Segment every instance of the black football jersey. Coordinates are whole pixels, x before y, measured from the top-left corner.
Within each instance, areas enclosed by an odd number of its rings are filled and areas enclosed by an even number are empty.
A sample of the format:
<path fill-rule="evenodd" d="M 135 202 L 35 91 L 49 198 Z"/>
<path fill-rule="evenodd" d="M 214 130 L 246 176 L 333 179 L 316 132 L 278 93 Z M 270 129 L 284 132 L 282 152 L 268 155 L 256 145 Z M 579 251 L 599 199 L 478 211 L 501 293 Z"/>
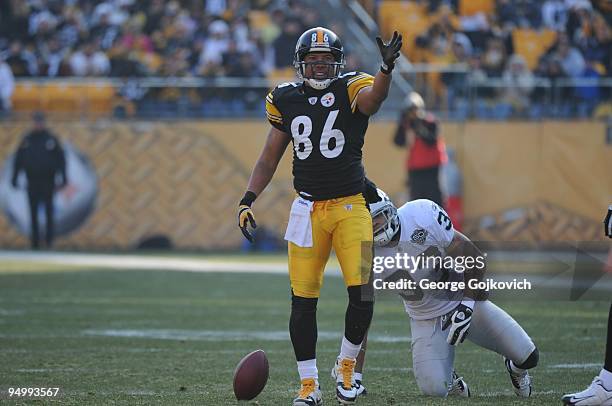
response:
<path fill-rule="evenodd" d="M 351 72 L 342 75 L 323 90 L 316 90 L 300 82 L 292 82 L 279 85 L 266 96 L 266 111 L 269 122 L 275 127 L 292 137 L 293 147 L 293 167 L 294 187 L 300 195 L 310 200 L 325 200 L 362 193 L 364 186 L 364 169 L 362 163 L 362 150 L 369 117 L 359 112 L 356 106 L 357 96 L 360 90 L 373 84 L 374 77 L 363 72 Z"/>

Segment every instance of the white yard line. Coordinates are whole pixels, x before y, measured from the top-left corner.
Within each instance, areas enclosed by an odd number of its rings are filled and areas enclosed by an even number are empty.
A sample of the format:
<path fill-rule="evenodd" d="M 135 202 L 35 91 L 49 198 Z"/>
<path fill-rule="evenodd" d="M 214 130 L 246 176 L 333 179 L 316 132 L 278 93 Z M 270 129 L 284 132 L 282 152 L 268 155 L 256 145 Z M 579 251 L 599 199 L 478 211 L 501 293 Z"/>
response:
<path fill-rule="evenodd" d="M 261 262 L 261 257 L 255 262 L 242 261 L 199 258 L 172 258 L 161 256 L 137 255 L 103 254 L 64 252 L 46 252 L 14 251 L 6 250 L 0 252 L 0 267 L 2 261 L 60 265 L 84 267 L 96 267 L 121 270 L 151 270 L 174 271 L 201 272 L 279 274 L 288 275 L 288 265 L 277 261 Z M 545 288 L 552 289 L 566 289 L 572 286 L 573 280 L 573 275 L 567 272 L 562 275 L 551 276 L 547 275 L 530 275 L 496 274 L 493 278 L 498 281 L 511 281 L 515 278 L 520 279 L 526 277 L 532 284 L 533 289 Z M 612 291 L 612 274 L 601 277 L 596 283 L 587 283 L 586 288 L 595 291 Z M 326 276 L 342 277 L 338 265 L 329 265 L 326 270 Z"/>
<path fill-rule="evenodd" d="M 184 259 L 159 256 L 120 255 L 108 254 L 90 254 L 65 252 L 34 252 L 12 251 L 0 251 L 0 261 L 15 261 L 27 263 L 44 263 L 48 264 L 97 267 L 115 269 L 188 271 L 193 272 L 219 272 L 287 274 L 289 269 L 286 263 L 268 262 L 225 261 L 204 259 Z M 327 268 L 327 274 L 336 276 L 340 276 L 340 271 L 338 267 Z"/>
<path fill-rule="evenodd" d="M 287 330 L 267 331 L 235 330 L 190 330 L 168 329 L 88 329 L 81 332 L 82 336 L 95 336 L 172 340 L 209 341 L 237 341 L 254 340 L 277 341 L 285 341 L 289 340 L 289 334 Z M 410 342 L 410 336 L 395 336 L 380 334 L 374 334 L 367 339 L 373 342 L 390 343 L 395 343 Z M 340 332 L 324 331 L 318 331 L 318 338 L 320 341 L 333 340 L 338 340 L 342 337 Z"/>
<path fill-rule="evenodd" d="M 602 367 L 602 363 L 577 363 L 575 364 L 560 364 L 550 365 L 546 368 L 553 369 L 585 369 L 600 368 Z"/>

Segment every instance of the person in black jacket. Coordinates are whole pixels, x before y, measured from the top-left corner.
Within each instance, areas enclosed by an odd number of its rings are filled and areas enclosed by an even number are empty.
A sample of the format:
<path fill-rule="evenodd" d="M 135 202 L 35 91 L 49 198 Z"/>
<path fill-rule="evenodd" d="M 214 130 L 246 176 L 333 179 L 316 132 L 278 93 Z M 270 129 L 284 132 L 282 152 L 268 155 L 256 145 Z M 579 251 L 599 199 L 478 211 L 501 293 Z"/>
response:
<path fill-rule="evenodd" d="M 65 153 L 58 139 L 46 128 L 45 117 L 42 113 L 38 112 L 33 115 L 34 127 L 23 138 L 17 150 L 14 162 L 12 181 L 13 187 L 18 188 L 18 178 L 21 171 L 25 172 L 27 180 L 27 189 L 29 201 L 31 220 L 31 246 L 34 250 L 39 248 L 39 236 L 38 209 L 41 203 L 45 206 L 46 226 L 45 241 L 48 248 L 52 246 L 54 235 L 54 217 L 53 196 L 57 187 L 63 188 L 67 183 Z M 59 184 L 55 182 L 59 174 Z"/>

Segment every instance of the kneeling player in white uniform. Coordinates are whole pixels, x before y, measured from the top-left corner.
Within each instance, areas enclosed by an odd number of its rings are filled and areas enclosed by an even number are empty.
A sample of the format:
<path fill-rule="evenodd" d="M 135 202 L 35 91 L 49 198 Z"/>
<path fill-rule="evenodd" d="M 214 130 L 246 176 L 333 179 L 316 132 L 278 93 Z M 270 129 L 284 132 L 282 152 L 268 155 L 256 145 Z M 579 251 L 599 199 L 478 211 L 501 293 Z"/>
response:
<path fill-rule="evenodd" d="M 535 344 L 519 324 L 509 315 L 486 298 L 486 292 L 465 289 L 454 292 L 450 290 L 440 291 L 422 290 L 398 292 L 402 298 L 411 323 L 413 368 L 417 383 L 423 394 L 441 397 L 451 395 L 470 396 L 467 384 L 454 373 L 455 346 L 466 338 L 479 346 L 503 355 L 506 369 L 509 373 L 515 393 L 521 397 L 529 397 L 532 391 L 531 378 L 527 371 L 537 365 L 539 356 Z M 423 199 L 410 201 L 397 210 L 384 191 L 377 189 L 382 200 L 370 205 L 373 222 L 376 257 L 395 256 L 397 252 L 405 253 L 412 257 L 438 255 L 442 258 L 462 256 L 475 258 L 482 255 L 479 249 L 463 234 L 453 229 L 452 223 L 445 211 L 432 201 Z M 484 265 L 481 272 L 459 272 L 440 269 L 418 269 L 412 273 L 402 270 L 385 271 L 377 277 L 387 281 L 409 278 L 418 284 L 420 280 L 458 282 L 470 278 L 483 279 Z M 356 378 L 362 379 L 361 367 L 365 357 L 365 347 L 357 360 Z"/>

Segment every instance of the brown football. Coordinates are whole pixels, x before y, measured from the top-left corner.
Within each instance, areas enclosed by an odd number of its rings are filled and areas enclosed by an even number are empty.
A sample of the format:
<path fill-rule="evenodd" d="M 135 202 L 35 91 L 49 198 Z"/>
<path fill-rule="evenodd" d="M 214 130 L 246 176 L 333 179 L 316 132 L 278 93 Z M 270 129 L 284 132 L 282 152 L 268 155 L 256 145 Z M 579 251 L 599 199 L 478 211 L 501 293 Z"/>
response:
<path fill-rule="evenodd" d="M 237 365 L 234 373 L 233 386 L 235 396 L 239 400 L 251 400 L 261 393 L 267 382 L 269 374 L 269 366 L 266 354 L 263 350 L 256 350 L 246 355 Z"/>

